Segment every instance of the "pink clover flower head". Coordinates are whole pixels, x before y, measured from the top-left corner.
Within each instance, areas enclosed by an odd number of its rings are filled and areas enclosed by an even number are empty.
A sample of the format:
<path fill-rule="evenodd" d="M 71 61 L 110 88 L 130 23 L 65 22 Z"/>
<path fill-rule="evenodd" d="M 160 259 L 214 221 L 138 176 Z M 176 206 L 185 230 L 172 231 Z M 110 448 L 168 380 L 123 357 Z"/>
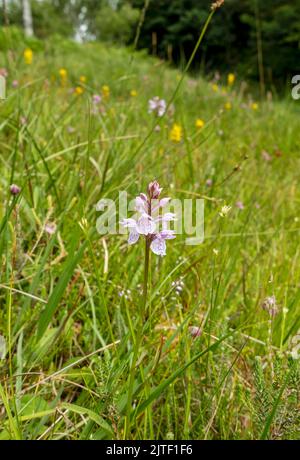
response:
<path fill-rule="evenodd" d="M 15 196 L 19 194 L 21 192 L 21 188 L 17 185 L 16 184 L 12 184 L 10 187 L 10 193 Z"/>
<path fill-rule="evenodd" d="M 244 205 L 242 201 L 237 201 L 236 203 L 236 207 L 241 210 L 245 209 L 244 208 Z"/>
<path fill-rule="evenodd" d="M 201 327 L 195 326 L 190 326 L 189 328 L 189 332 L 192 337 L 195 338 L 199 337 L 200 336 L 202 332 L 200 328 Z"/>
<path fill-rule="evenodd" d="M 262 309 L 266 311 L 272 317 L 276 316 L 276 315 L 278 312 L 278 308 L 275 296 L 273 294 L 272 296 L 266 297 L 262 305 Z"/>
<path fill-rule="evenodd" d="M 56 231 L 57 226 L 56 225 L 54 222 L 47 222 L 45 225 L 44 229 L 46 233 L 50 234 L 48 235 L 53 235 Z"/>
<path fill-rule="evenodd" d="M 92 97 L 93 104 L 97 105 L 98 104 L 101 102 L 101 96 L 97 94 L 94 94 Z"/>

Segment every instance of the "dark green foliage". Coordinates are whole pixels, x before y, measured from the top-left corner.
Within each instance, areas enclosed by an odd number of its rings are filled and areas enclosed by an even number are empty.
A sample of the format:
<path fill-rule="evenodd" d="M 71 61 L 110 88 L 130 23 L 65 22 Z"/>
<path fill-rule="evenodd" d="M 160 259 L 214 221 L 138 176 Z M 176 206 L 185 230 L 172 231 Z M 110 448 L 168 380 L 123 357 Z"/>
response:
<path fill-rule="evenodd" d="M 285 80 L 299 71 L 300 51 L 299 47 L 300 39 L 300 1 L 272 0 L 226 0 L 223 6 L 215 14 L 212 25 L 207 32 L 203 46 L 194 65 L 197 67 L 202 66 L 206 71 L 219 70 L 231 68 L 237 70 L 241 73 L 254 78 L 258 78 L 257 53 L 257 39 L 261 34 L 264 73 L 266 82 L 270 84 L 279 79 Z M 147 12 L 140 39 L 139 46 L 148 48 L 152 52 L 152 32 L 157 33 L 157 49 L 159 56 L 167 57 L 167 47 L 172 45 L 174 62 L 178 62 L 183 58 L 187 58 L 191 53 L 202 26 L 209 11 L 211 2 L 207 0 L 157 0 L 151 2 Z M 133 0 L 133 6 L 143 7 L 144 0 Z"/>
<path fill-rule="evenodd" d="M 35 0 L 31 0 L 31 5 L 34 28 L 34 32 L 37 38 L 45 38 L 50 35 L 57 34 L 70 37 L 73 35 L 74 25 L 77 19 L 77 12 L 75 8 L 76 3 L 75 1 L 73 6 L 68 0 L 53 0 L 55 1 L 46 0 L 42 2 Z M 7 5 L 7 18 L 10 24 L 22 26 L 22 15 L 21 2 L 14 0 Z M 2 9 L 1 7 L 0 22 L 1 25 L 6 22 L 2 13 Z"/>
<path fill-rule="evenodd" d="M 258 356 L 255 361 L 254 374 L 255 395 L 252 404 L 252 409 L 254 418 L 256 437 L 259 438 L 263 432 L 273 411 L 273 417 L 268 431 L 267 438 L 272 439 L 299 439 L 299 429 L 300 413 L 298 408 L 299 394 L 299 364 L 297 360 L 288 359 L 275 355 L 272 363 L 266 362 L 264 367 L 262 361 Z M 275 411 L 274 408 L 278 398 L 280 398 Z M 273 371 L 270 367 L 273 366 Z"/>
<path fill-rule="evenodd" d="M 200 49 L 193 64 L 194 69 L 210 73 L 216 70 L 227 71 L 232 70 L 248 79 L 263 80 L 267 88 L 277 83 L 285 83 L 290 80 L 291 76 L 299 73 L 300 51 L 300 0 L 289 1 L 285 0 L 226 0 L 224 4 L 216 13 Z M 69 37 L 80 36 L 84 39 L 99 39 L 105 41 L 129 44 L 133 42 L 136 32 L 139 13 L 145 6 L 145 0 L 42 0 L 31 0 L 33 19 L 35 34 L 38 38 L 45 38 L 53 34 Z M 191 54 L 202 27 L 209 13 L 212 0 L 150 0 L 140 32 L 138 47 L 147 49 L 163 58 L 170 58 L 177 64 L 183 64 Z M 13 0 L 7 8 L 7 14 L 10 24 L 22 26 L 22 14 L 19 1 Z M 258 66 L 259 49 L 262 61 L 260 72 Z M 4 14 L 0 14 L 0 24 L 5 22 Z"/>

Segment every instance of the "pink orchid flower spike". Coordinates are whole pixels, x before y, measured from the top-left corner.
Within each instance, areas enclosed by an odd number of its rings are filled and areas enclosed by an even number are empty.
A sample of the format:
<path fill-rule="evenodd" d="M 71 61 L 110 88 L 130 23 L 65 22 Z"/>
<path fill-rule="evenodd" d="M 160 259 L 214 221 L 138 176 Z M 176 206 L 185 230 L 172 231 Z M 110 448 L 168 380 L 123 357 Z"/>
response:
<path fill-rule="evenodd" d="M 148 185 L 148 194 L 141 193 L 135 200 L 135 210 L 137 211 L 136 218 L 130 218 L 124 219 L 119 223 L 129 230 L 128 244 L 133 245 L 139 240 L 140 236 L 144 237 L 152 252 L 157 255 L 162 256 L 166 256 L 166 240 L 175 238 L 175 231 L 167 229 L 168 223 L 176 220 L 176 215 L 170 212 L 166 212 L 159 215 L 159 211 L 162 211 L 166 207 L 170 200 L 170 198 L 165 198 L 159 199 L 162 189 L 157 181 L 155 180 Z"/>

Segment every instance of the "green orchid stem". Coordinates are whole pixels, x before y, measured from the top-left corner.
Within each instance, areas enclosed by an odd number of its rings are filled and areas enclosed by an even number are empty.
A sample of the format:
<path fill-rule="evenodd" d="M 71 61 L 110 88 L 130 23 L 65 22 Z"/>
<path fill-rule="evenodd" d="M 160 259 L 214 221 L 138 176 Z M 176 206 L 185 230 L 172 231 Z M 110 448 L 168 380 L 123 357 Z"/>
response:
<path fill-rule="evenodd" d="M 132 400 L 134 388 L 135 376 L 135 370 L 139 353 L 140 346 L 142 342 L 143 332 L 143 326 L 145 319 L 145 315 L 147 302 L 148 288 L 149 269 L 150 251 L 150 242 L 146 237 L 145 244 L 144 274 L 143 291 L 142 303 L 141 310 L 141 314 L 139 320 L 140 324 L 139 325 L 134 343 L 132 363 L 131 363 L 129 379 L 128 396 L 127 402 L 125 424 L 124 435 L 124 439 L 129 439 L 130 437 L 131 417 L 132 405 Z"/>
<path fill-rule="evenodd" d="M 145 315 L 147 303 L 148 287 L 149 270 L 150 248 L 150 242 L 146 237 L 145 244 L 145 253 L 144 272 L 143 293 L 142 314 L 142 319 L 144 322 L 145 318 Z"/>

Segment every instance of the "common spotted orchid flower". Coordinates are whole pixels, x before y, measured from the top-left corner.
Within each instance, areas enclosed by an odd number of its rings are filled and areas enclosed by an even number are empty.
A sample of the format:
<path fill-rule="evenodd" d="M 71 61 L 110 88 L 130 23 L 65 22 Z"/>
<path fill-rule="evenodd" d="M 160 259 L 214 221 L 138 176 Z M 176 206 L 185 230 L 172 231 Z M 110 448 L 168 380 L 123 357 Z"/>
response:
<path fill-rule="evenodd" d="M 154 97 L 148 101 L 148 112 L 151 113 L 155 113 L 158 117 L 162 117 L 164 114 L 166 110 L 167 106 L 166 101 L 163 99 L 161 99 L 157 96 Z"/>
<path fill-rule="evenodd" d="M 162 209 L 169 203 L 170 198 L 165 198 L 159 199 L 162 190 L 157 181 L 152 181 L 148 187 L 148 195 L 141 193 L 135 200 L 135 210 L 137 211 L 136 218 L 131 218 L 123 219 L 120 224 L 129 229 L 129 234 L 128 243 L 131 245 L 136 243 L 141 236 L 145 237 L 148 244 L 151 250 L 154 254 L 162 256 L 166 255 L 166 240 L 175 238 L 174 231 L 167 228 L 168 222 L 175 221 L 175 214 L 170 212 L 161 213 Z"/>

